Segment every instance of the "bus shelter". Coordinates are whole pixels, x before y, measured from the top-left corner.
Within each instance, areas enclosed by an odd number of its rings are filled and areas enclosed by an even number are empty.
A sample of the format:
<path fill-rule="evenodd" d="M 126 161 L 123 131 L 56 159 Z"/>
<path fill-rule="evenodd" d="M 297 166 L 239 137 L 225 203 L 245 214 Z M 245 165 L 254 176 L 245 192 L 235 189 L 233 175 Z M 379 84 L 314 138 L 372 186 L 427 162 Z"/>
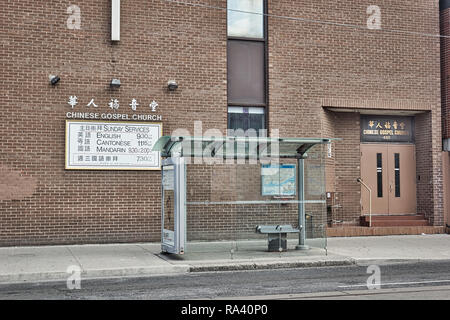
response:
<path fill-rule="evenodd" d="M 325 161 L 334 139 L 318 138 L 219 137 L 162 136 L 154 145 L 153 150 L 160 152 L 162 159 L 161 192 L 161 244 L 163 252 L 177 254 L 189 252 L 192 243 L 207 242 L 218 250 L 232 250 L 244 245 L 261 244 L 263 240 L 269 240 L 268 250 L 279 242 L 279 251 L 300 250 L 307 250 L 313 247 L 326 249 L 326 231 L 327 213 L 325 189 Z"/>

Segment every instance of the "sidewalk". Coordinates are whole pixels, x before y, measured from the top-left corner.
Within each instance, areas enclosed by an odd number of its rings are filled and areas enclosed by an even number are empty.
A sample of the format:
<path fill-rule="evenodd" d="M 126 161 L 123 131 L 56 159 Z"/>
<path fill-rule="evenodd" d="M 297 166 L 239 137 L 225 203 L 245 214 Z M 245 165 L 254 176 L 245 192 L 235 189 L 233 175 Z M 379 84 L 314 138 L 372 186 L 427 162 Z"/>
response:
<path fill-rule="evenodd" d="M 32 247 L 12 247 L 0 248 L 0 283 L 35 282 L 53 280 L 66 281 L 70 275 L 67 271 L 69 267 L 79 267 L 82 279 L 185 274 L 189 272 L 238 270 L 301 267 L 328 266 L 375 263 L 379 264 L 403 261 L 438 260 L 450 260 L 450 235 L 425 235 L 421 236 L 396 236 L 349 238 L 328 238 L 328 251 L 316 248 L 307 251 L 267 252 L 267 241 L 254 241 L 195 243 L 189 243 L 187 254 L 179 256 L 160 254 L 160 243 L 54 246 Z M 289 248 L 293 248 L 295 241 L 289 241 Z"/>

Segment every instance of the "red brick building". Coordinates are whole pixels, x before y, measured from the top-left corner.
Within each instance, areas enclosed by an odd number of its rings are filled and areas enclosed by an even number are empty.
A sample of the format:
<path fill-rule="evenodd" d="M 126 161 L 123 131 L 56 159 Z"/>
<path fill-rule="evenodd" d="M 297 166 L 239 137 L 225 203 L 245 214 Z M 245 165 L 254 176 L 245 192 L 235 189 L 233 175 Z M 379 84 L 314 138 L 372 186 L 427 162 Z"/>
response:
<path fill-rule="evenodd" d="M 441 30 L 448 33 L 445 17 L 450 11 L 444 3 L 440 10 L 438 1 L 421 1 L 413 6 L 407 1 L 380 0 L 376 1 L 250 1 L 247 7 L 226 13 L 227 4 L 236 6 L 236 2 L 221 0 L 128 0 L 120 2 L 120 36 L 114 32 L 118 21 L 112 13 L 112 0 L 78 0 L 74 1 L 5 1 L 0 12 L 1 48 L 0 65 L 2 120 L 0 124 L 0 245 L 15 245 L 155 241 L 160 239 L 161 175 L 159 170 L 66 170 L 66 120 L 88 113 L 127 115 L 119 120 L 161 122 L 164 136 L 181 127 L 194 133 L 194 121 L 201 121 L 203 130 L 217 129 L 223 132 L 240 121 L 247 126 L 279 131 L 280 137 L 337 137 L 343 140 L 332 144 L 331 157 L 326 159 L 330 235 L 341 227 L 358 226 L 365 223 L 360 217 L 368 212 L 366 191 L 356 179 L 373 180 L 373 215 L 415 215 L 413 226 L 428 226 L 427 232 L 443 232 L 449 188 L 442 190 L 449 179 L 448 152 L 443 152 L 442 136 L 450 138 L 446 78 L 442 78 L 444 103 L 441 112 L 441 45 L 439 12 L 444 19 Z M 258 14 L 243 19 L 250 27 L 233 29 L 233 14 L 249 15 L 246 8 L 254 8 Z M 395 219 L 387 223 L 382 219 L 380 226 L 403 226 Z M 168 80 L 175 80 L 179 88 L 168 90 Z M 348 234 L 370 234 L 347 227 Z M 59 76 L 60 82 L 50 84 L 49 75 Z M 445 75 L 446 40 L 442 38 Z M 110 87 L 113 79 L 120 79 L 120 87 Z M 406 231 L 386 229 L 383 234 Z"/>
<path fill-rule="evenodd" d="M 444 192 L 445 195 L 444 202 L 446 221 L 447 226 L 450 225 L 450 105 L 449 101 L 450 85 L 449 79 L 450 75 L 450 42 L 448 37 L 450 36 L 450 2 L 446 0 L 440 0 L 441 33 L 443 37 L 441 40 L 441 60 L 442 70 L 441 74 L 442 82 L 442 117 L 443 139 L 443 156 Z"/>

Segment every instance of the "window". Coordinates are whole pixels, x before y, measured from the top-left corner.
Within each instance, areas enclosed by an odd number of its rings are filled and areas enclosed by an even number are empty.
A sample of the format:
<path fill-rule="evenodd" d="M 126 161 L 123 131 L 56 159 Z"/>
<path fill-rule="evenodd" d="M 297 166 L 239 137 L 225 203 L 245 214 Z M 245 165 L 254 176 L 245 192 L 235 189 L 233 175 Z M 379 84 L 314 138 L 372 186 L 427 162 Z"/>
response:
<path fill-rule="evenodd" d="M 227 81 L 228 91 L 228 129 L 241 129 L 245 131 L 253 128 L 259 135 L 259 130 L 266 128 L 267 100 L 267 75 L 266 68 L 267 48 L 266 19 L 264 15 L 267 0 L 227 0 L 228 10 L 228 44 L 227 59 L 228 77 Z"/>
<path fill-rule="evenodd" d="M 395 197 L 400 197 L 400 155 L 399 153 L 395 153 L 394 155 L 395 169 Z"/>
<path fill-rule="evenodd" d="M 256 130 L 256 135 L 260 134 L 260 130 L 265 128 L 265 112 L 264 108 L 254 107 L 228 107 L 228 128 L 235 130 L 241 129 L 247 133 L 245 134 L 249 134 L 248 130 L 252 129 Z"/>
<path fill-rule="evenodd" d="M 382 164 L 382 155 L 381 153 L 377 153 L 377 195 L 380 198 L 384 197 L 383 196 L 383 188 L 382 169 L 383 171 Z"/>
<path fill-rule="evenodd" d="M 264 42 L 229 40 L 228 43 L 228 103 L 240 105 L 244 104 L 261 105 L 265 105 L 265 93 L 264 50 Z"/>
<path fill-rule="evenodd" d="M 260 39 L 264 37 L 264 31 L 263 0 L 228 0 L 228 24 L 228 37 L 237 37 L 256 38 Z"/>

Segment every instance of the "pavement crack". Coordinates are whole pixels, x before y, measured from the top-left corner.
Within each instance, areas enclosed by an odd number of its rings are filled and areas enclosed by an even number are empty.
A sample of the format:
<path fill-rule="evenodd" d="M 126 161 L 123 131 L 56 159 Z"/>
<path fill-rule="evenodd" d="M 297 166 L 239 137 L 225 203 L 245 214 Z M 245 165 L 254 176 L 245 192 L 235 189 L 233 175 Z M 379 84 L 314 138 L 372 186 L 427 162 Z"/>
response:
<path fill-rule="evenodd" d="M 69 247 L 66 247 L 66 248 L 70 253 L 72 256 L 76 261 L 81 269 L 82 272 L 85 271 L 85 270 L 81 262 L 80 261 L 72 251 Z"/>

